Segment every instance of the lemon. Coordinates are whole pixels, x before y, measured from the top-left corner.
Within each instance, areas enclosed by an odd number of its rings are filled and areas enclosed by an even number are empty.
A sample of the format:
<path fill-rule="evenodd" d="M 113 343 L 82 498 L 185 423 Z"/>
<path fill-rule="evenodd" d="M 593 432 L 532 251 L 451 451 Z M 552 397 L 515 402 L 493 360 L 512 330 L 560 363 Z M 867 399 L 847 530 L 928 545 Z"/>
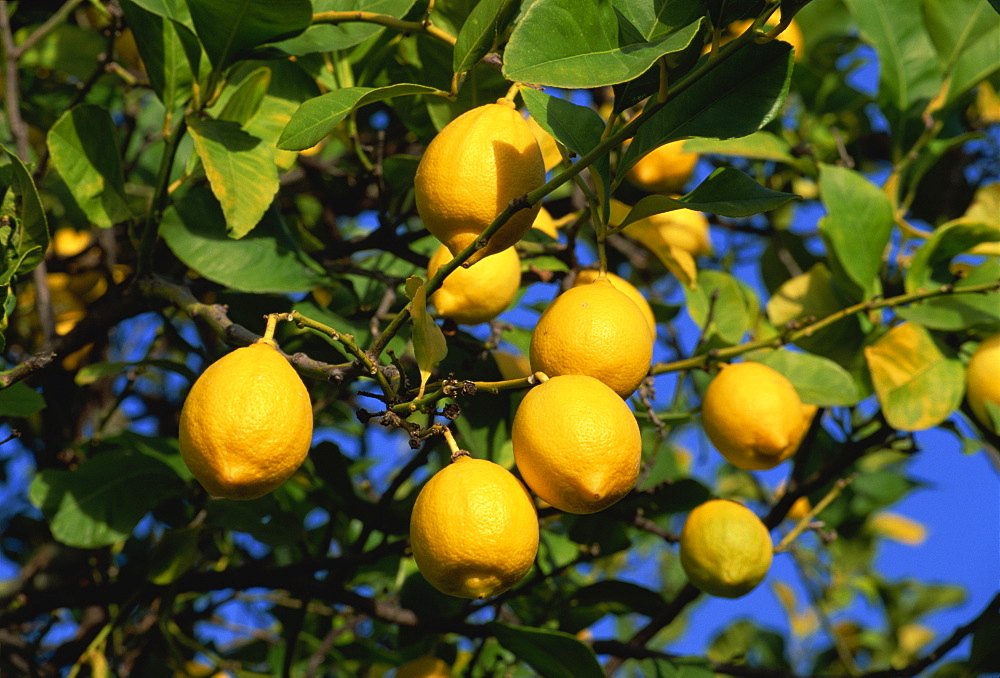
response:
<path fill-rule="evenodd" d="M 413 555 L 419 570 L 432 585 L 443 593 L 462 598 L 479 599 L 499 594 L 515 585 L 529 570 L 537 553 L 539 533 L 536 511 L 528 491 L 516 477 L 496 463 L 467 456 L 460 456 L 430 479 L 420 491 L 411 514 L 410 537 Z"/>
<path fill-rule="evenodd" d="M 455 254 L 476 240 L 480 234 L 511 202 L 544 184 L 545 169 L 539 145 L 523 117 L 510 104 L 496 103 L 477 107 L 460 115 L 443 128 L 427 147 L 417 167 L 414 185 L 417 210 L 427 229 Z M 531 208 L 520 210 L 495 233 L 484 248 L 477 250 L 468 261 L 473 263 L 488 255 L 497 253 L 515 244 L 531 227 L 539 208 L 538 203 Z"/>
<path fill-rule="evenodd" d="M 737 598 L 748 593 L 764 579 L 772 562 L 773 548 L 769 532 L 766 527 L 754 513 L 739 503 L 728 500 L 711 500 L 700 505 L 691 511 L 680 534 L 680 562 L 691 583 L 704 592 L 714 596 L 729 598 Z"/>
<path fill-rule="evenodd" d="M 452 674 L 450 666 L 444 661 L 435 657 L 425 656 L 407 662 L 400 666 L 395 673 L 396 678 L 450 678 Z"/>
<path fill-rule="evenodd" d="M 966 395 L 971 409 L 983 427 L 995 433 L 1000 432 L 993 424 L 987 408 L 988 401 L 1000 408 L 1000 334 L 996 334 L 981 342 L 973 354 L 967 367 L 967 390 Z"/>
<path fill-rule="evenodd" d="M 554 219 L 545 207 L 540 207 L 537 215 L 531 227 L 541 231 L 552 238 L 558 240 L 558 232 L 556 223 Z"/>
<path fill-rule="evenodd" d="M 526 483 L 544 501 L 565 512 L 580 514 L 597 512 L 617 502 L 634 487 L 640 466 L 642 443 L 638 425 L 627 405 L 615 392 L 595 378 L 581 375 L 555 376 L 527 391 L 516 413 L 511 434 L 515 463 Z"/>
<path fill-rule="evenodd" d="M 710 254 L 712 250 L 708 218 L 701 212 L 683 208 L 668 212 L 655 214 L 629 224 L 625 229 L 625 234 L 650 247 L 658 245 L 667 245 L 679 248 L 696 257 Z M 617 225 L 621 223 L 632 208 L 617 200 L 611 199 L 611 225 Z"/>
<path fill-rule="evenodd" d="M 533 371 L 540 371 L 551 377 L 572 374 L 586 375 L 599 379 L 622 397 L 628 397 L 647 375 L 651 361 L 653 341 L 646 318 L 638 306 L 606 278 L 570 289 L 557 297 L 542 314 L 533 332 L 529 349 L 529 358 Z"/>
<path fill-rule="evenodd" d="M 723 365 L 722 370 L 710 383 L 705 393 L 702 405 L 702 418 L 705 431 L 712 443 L 729 462 L 740 468 L 750 470 L 765 470 L 776 466 L 794 454 L 807 430 L 816 409 L 813 405 L 804 405 L 795 389 L 786 377 L 766 365 L 752 362 Z"/>
<path fill-rule="evenodd" d="M 680 191 L 691 177 L 698 160 L 698 154 L 683 152 L 684 141 L 674 141 L 655 148 L 647 153 L 629 169 L 626 178 L 633 184 L 651 193 L 667 193 Z"/>
<path fill-rule="evenodd" d="M 293 474 L 305 459 L 311 444 L 313 425 L 312 407 L 309 395 L 300 377 L 270 342 L 261 340 L 256 343 L 233 351 L 209 366 L 193 385 L 182 407 L 179 429 L 180 448 L 183 459 L 195 477 L 212 496 L 236 499 L 254 499 L 274 490 Z"/>
<path fill-rule="evenodd" d="M 445 278 L 440 288 L 433 293 L 430 298 L 440 316 L 451 319 L 458 323 L 471 325 L 490 321 L 504 311 L 514 299 L 520 286 L 521 276 L 520 260 L 515 248 L 508 248 L 483 260 L 469 268 L 458 267 Z M 452 260 L 453 256 L 447 247 L 441 244 L 430 260 L 428 266 L 428 277 L 433 276 L 439 268 Z"/>
<path fill-rule="evenodd" d="M 615 274 L 609 272 L 606 274 L 608 279 L 616 289 L 623 293 L 637 305 L 645 318 L 655 342 L 656 335 L 656 323 L 654 314 L 648 302 L 639 290 L 626 280 Z M 574 286 L 578 286 L 591 283 L 597 279 L 599 272 L 595 270 L 583 270 L 578 273 L 574 281 Z"/>
<path fill-rule="evenodd" d="M 504 380 L 509 380 L 525 378 L 531 375 L 532 373 L 527 357 L 520 353 L 516 354 L 505 351 L 496 350 L 491 353 L 501 375 Z"/>

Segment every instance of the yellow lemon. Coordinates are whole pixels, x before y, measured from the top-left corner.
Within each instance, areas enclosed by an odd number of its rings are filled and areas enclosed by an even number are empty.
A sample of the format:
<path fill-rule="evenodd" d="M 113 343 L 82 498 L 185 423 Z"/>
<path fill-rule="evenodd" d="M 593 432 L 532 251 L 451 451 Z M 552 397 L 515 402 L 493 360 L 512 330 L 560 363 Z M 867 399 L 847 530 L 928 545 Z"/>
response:
<path fill-rule="evenodd" d="M 786 515 L 786 518 L 791 521 L 798 521 L 805 517 L 812 509 L 812 506 L 807 496 L 799 496 L 789 509 Z"/>
<path fill-rule="evenodd" d="M 547 209 L 541 207 L 531 227 L 539 230 L 554 239 L 558 239 L 558 232 L 556 222 Z"/>
<path fill-rule="evenodd" d="M 516 412 L 511 434 L 515 463 L 526 483 L 544 501 L 565 512 L 580 514 L 597 512 L 617 502 L 634 487 L 640 466 L 642 443 L 638 424 L 626 403 L 613 391 L 597 379 L 581 375 L 555 376 L 528 391 Z"/>
<path fill-rule="evenodd" d="M 533 117 L 528 117 L 526 121 L 537 141 L 543 156 L 545 169 L 547 171 L 552 169 L 562 162 L 562 155 L 554 138 L 538 124 L 537 120 Z"/>
<path fill-rule="evenodd" d="M 705 431 L 712 443 L 729 462 L 740 468 L 750 470 L 764 470 L 774 467 L 794 454 L 807 430 L 816 407 L 804 405 L 795 389 L 786 377 L 769 367 L 756 362 L 743 362 L 726 365 L 707 387 L 702 404 L 702 418 Z"/>
<path fill-rule="evenodd" d="M 450 678 L 452 674 L 450 666 L 444 661 L 435 657 L 425 656 L 407 662 L 400 666 L 395 673 L 396 678 Z"/>
<path fill-rule="evenodd" d="M 517 478 L 496 463 L 467 456 L 460 456 L 430 479 L 420 491 L 411 514 L 410 537 L 413 555 L 419 570 L 432 585 L 443 593 L 462 598 L 479 599 L 499 594 L 515 585 L 529 570 L 537 553 L 539 531 L 535 507 L 527 490 Z"/>
<path fill-rule="evenodd" d="M 480 233 L 506 208 L 509 202 L 541 186 L 544 182 L 545 171 L 541 151 L 527 123 L 513 105 L 495 103 L 477 107 L 455 118 L 431 141 L 418 164 L 414 184 L 416 208 L 427 229 L 455 254 L 479 238 Z M 470 259 L 470 264 L 512 246 L 530 229 L 540 206 L 536 204 L 532 208 L 520 210 L 494 234 L 485 247 L 476 251 Z"/>
<path fill-rule="evenodd" d="M 496 350 L 491 353 L 503 379 L 507 380 L 520 379 L 530 376 L 532 373 L 528 359 L 522 354 L 516 354 L 505 351 Z"/>
<path fill-rule="evenodd" d="M 515 248 L 508 248 L 492 256 L 486 258 L 469 268 L 458 267 L 447 276 L 439 289 L 434 292 L 430 298 L 440 316 L 451 319 L 458 323 L 471 325 L 490 321 L 504 311 L 514 299 L 520 286 L 521 276 L 520 260 Z M 428 266 L 428 277 L 433 276 L 439 268 L 452 260 L 453 256 L 447 247 L 441 244 L 430 260 Z"/>
<path fill-rule="evenodd" d="M 541 315 L 531 338 L 529 356 L 532 370 L 543 372 L 550 377 L 573 374 L 591 376 L 603 382 L 622 397 L 628 397 L 638 386 L 648 373 L 652 355 L 653 340 L 650 334 L 647 320 L 638 306 L 605 278 L 589 284 L 571 288 L 557 297 Z"/>
<path fill-rule="evenodd" d="M 772 562 L 773 548 L 769 532 L 766 527 L 754 513 L 739 503 L 728 500 L 711 500 L 700 505 L 691 511 L 681 532 L 679 543 L 681 564 L 691 583 L 704 592 L 714 596 L 736 598 L 747 594 L 764 579 Z"/>
<path fill-rule="evenodd" d="M 698 160 L 698 154 L 683 152 L 684 141 L 673 141 L 651 150 L 630 168 L 626 177 L 632 184 L 649 192 L 656 193 L 679 192 L 691 177 Z"/>
<path fill-rule="evenodd" d="M 56 230 L 53 235 L 51 243 L 52 248 L 59 257 L 68 258 L 78 255 L 90 247 L 93 240 L 93 236 L 89 231 L 79 230 L 69 227 L 64 227 Z"/>
<path fill-rule="evenodd" d="M 312 407 L 309 395 L 300 377 L 273 345 L 264 339 L 249 346 L 236 349 L 209 366 L 193 385 L 184 403 L 180 417 L 179 436 L 181 454 L 191 472 L 212 496 L 236 499 L 253 499 L 274 490 L 292 475 L 305 459 L 311 444 L 313 425 Z"/>
<path fill-rule="evenodd" d="M 627 225 L 624 233 L 648 246 L 668 245 L 682 249 L 695 257 L 709 255 L 712 251 L 708 218 L 702 212 L 686 209 L 679 209 L 668 212 L 655 214 Z M 620 224 L 631 209 L 628 205 L 612 199 L 611 204 L 611 223 L 615 225 Z"/>
<path fill-rule="evenodd" d="M 639 290 L 626 280 L 615 274 L 608 272 L 607 277 L 614 287 L 623 293 L 638 306 L 646 320 L 654 340 L 656 336 L 656 323 L 654 314 L 648 302 Z M 574 282 L 574 287 L 593 282 L 597 279 L 599 272 L 595 270 L 583 270 L 578 273 Z"/>
<path fill-rule="evenodd" d="M 983 427 L 996 433 L 1000 432 L 993 424 L 987 408 L 987 401 L 1000 408 L 1000 334 L 996 334 L 981 342 L 973 354 L 967 367 L 967 390 L 966 395 L 971 409 Z"/>

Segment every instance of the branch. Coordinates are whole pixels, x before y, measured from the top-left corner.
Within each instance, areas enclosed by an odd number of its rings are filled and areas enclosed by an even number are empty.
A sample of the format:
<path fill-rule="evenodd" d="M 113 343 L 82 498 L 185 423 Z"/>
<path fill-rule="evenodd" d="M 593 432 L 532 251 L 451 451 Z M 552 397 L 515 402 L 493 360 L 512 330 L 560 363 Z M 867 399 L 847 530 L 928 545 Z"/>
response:
<path fill-rule="evenodd" d="M 900 295 L 880 300 L 867 300 L 843 309 L 821 319 L 775 337 L 749 342 L 739 345 L 713 351 L 686 359 L 668 363 L 656 363 L 651 367 L 650 374 L 655 375 L 703 367 L 712 361 L 723 361 L 751 351 L 770 348 L 775 349 L 808 336 L 841 320 L 861 312 L 910 304 L 937 297 L 958 294 L 990 294 L 1000 290 L 1000 281 L 962 287 L 951 285 L 945 285 L 938 288 Z"/>
<path fill-rule="evenodd" d="M 351 22 L 361 22 L 377 24 L 397 31 L 406 35 L 416 33 L 424 33 L 454 47 L 457 39 L 441 29 L 433 25 L 429 19 L 420 22 L 403 20 L 387 15 L 366 11 L 327 11 L 314 14 L 312 18 L 312 24 L 337 24 Z"/>
<path fill-rule="evenodd" d="M 13 384 L 26 378 L 35 372 L 47 366 L 55 358 L 56 353 L 49 351 L 36 354 L 24 362 L 9 370 L 0 373 L 0 390 L 7 388 Z"/>

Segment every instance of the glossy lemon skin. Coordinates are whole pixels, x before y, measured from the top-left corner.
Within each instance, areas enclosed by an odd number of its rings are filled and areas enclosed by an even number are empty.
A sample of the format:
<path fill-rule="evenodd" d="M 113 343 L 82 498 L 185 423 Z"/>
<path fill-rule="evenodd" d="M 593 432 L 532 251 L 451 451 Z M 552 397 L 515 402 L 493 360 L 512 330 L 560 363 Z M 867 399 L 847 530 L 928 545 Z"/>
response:
<path fill-rule="evenodd" d="M 689 514 L 681 533 L 679 543 L 681 564 L 691 583 L 704 592 L 717 597 L 738 598 L 750 592 L 767 576 L 773 557 L 773 547 L 768 529 L 753 512 L 739 503 L 727 500 L 712 500 L 698 506 Z"/>

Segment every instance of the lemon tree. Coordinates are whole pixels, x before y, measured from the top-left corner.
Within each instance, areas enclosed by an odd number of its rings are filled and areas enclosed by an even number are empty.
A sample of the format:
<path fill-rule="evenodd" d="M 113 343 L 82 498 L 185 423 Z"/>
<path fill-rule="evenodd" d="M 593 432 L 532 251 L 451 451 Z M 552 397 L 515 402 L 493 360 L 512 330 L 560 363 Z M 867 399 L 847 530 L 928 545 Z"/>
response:
<path fill-rule="evenodd" d="M 1000 271 L 1000 16 L 992 0 L 471 0 L 239 0 L 0 0 L 0 675 L 7 676 L 625 676 L 964 676 L 1000 674 L 996 572 Z"/>

